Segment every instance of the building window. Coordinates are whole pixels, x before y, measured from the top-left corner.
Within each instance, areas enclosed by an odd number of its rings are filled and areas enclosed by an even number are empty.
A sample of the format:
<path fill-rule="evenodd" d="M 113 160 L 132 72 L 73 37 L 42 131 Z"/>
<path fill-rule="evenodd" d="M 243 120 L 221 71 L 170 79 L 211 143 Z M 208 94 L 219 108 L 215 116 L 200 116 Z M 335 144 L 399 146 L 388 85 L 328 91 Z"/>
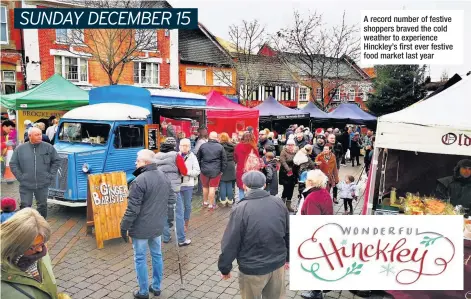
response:
<path fill-rule="evenodd" d="M 248 100 L 257 101 L 259 100 L 259 89 L 258 87 L 254 87 L 251 92 L 250 90 L 248 90 L 247 94 L 247 98 Z"/>
<path fill-rule="evenodd" d="M 331 92 L 333 95 L 332 100 L 336 102 L 339 101 L 340 101 L 340 89 L 337 88 L 337 89 L 332 90 Z"/>
<path fill-rule="evenodd" d="M 307 88 L 305 87 L 300 87 L 299 90 L 299 101 L 307 101 Z"/>
<path fill-rule="evenodd" d="M 322 97 L 322 90 L 321 88 L 317 88 L 316 91 L 316 99 L 317 101 L 321 101 Z"/>
<path fill-rule="evenodd" d="M 7 44 L 8 42 L 8 31 L 7 14 L 7 10 L 6 6 L 0 6 L 0 26 L 1 24 L 0 31 L 0 42 L 3 44 Z"/>
<path fill-rule="evenodd" d="M 291 87 L 281 87 L 280 97 L 279 95 L 279 97 L 281 101 L 288 101 L 292 100 L 291 97 Z"/>
<path fill-rule="evenodd" d="M 348 91 L 348 100 L 351 101 L 355 101 L 356 93 L 355 89 L 354 88 L 350 88 Z"/>
<path fill-rule="evenodd" d="M 159 64 L 155 63 L 138 62 L 134 62 L 134 83 L 136 84 L 149 85 L 159 85 Z"/>
<path fill-rule="evenodd" d="M 114 147 L 119 149 L 123 148 L 127 148 L 144 147 L 144 127 L 141 125 L 124 125 L 118 127 L 117 133 L 114 140 Z"/>
<path fill-rule="evenodd" d="M 264 99 L 268 99 L 268 97 L 273 96 L 271 97 L 275 97 L 275 87 L 273 86 L 265 86 L 264 89 Z"/>
<path fill-rule="evenodd" d="M 136 30 L 135 40 L 137 44 L 137 48 L 140 50 L 145 51 L 157 51 L 158 49 L 158 43 L 157 32 L 156 30 L 146 29 L 142 29 L 140 30 Z"/>
<path fill-rule="evenodd" d="M 199 86 L 205 86 L 207 85 L 206 80 L 206 70 L 204 69 L 195 69 L 187 68 L 186 71 L 186 85 Z"/>
<path fill-rule="evenodd" d="M 56 42 L 61 43 L 67 43 L 80 44 L 84 42 L 84 40 L 83 31 L 76 30 L 70 29 L 56 29 Z"/>
<path fill-rule="evenodd" d="M 55 56 L 54 60 L 55 72 L 57 74 L 59 74 L 68 80 L 72 82 L 88 82 L 88 61 L 82 58 L 62 56 Z"/>
<path fill-rule="evenodd" d="M 232 72 L 230 71 L 213 71 L 213 85 L 216 86 L 232 86 Z"/>
<path fill-rule="evenodd" d="M 11 94 L 16 92 L 16 76 L 15 71 L 3 71 L 2 74 L 2 91 L 1 89 L 2 94 Z"/>

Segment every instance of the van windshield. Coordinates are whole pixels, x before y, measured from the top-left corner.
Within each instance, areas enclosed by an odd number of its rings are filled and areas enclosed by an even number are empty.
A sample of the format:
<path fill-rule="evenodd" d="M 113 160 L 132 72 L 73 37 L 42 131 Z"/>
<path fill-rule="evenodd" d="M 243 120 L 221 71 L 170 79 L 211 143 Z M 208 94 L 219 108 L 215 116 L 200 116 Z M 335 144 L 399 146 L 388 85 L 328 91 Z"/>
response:
<path fill-rule="evenodd" d="M 110 125 L 106 124 L 90 123 L 68 122 L 64 122 L 61 126 L 59 136 L 59 140 L 65 142 L 78 143 L 99 144 L 103 145 L 107 143 L 109 135 L 110 129 Z"/>

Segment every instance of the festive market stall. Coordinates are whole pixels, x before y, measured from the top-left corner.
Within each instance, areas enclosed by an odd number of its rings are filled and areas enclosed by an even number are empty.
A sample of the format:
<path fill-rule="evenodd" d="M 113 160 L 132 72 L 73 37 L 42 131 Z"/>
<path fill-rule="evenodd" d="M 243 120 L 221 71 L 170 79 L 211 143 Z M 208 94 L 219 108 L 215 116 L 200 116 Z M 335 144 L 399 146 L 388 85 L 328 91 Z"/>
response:
<path fill-rule="evenodd" d="M 281 104 L 274 98 L 271 96 L 266 99 L 259 105 L 251 109 L 259 111 L 260 115 L 260 119 L 259 121 L 260 125 L 260 129 L 269 128 L 272 132 L 274 127 L 283 132 L 289 125 L 294 124 L 309 126 L 309 121 L 310 115 L 307 111 L 296 110 L 289 108 Z"/>
<path fill-rule="evenodd" d="M 413 215 L 465 214 L 463 231 L 465 242 L 465 291 L 421 292 L 392 292 L 396 298 L 465 298 L 465 293 L 471 289 L 471 265 L 466 264 L 466 253 L 471 253 L 471 218 L 469 218 L 471 203 L 471 104 L 468 93 L 471 87 L 471 78 L 467 77 L 444 91 L 398 112 L 379 117 L 372 167 L 367 185 L 364 214 L 374 213 L 379 215 L 403 213 Z"/>
<path fill-rule="evenodd" d="M 209 131 L 215 131 L 219 133 L 224 132 L 228 133 L 232 137 L 237 137 L 246 130 L 249 125 L 254 128 L 258 128 L 259 116 L 259 111 L 257 110 L 251 109 L 235 103 L 221 94 L 215 91 L 211 91 L 206 97 L 208 106 L 220 108 L 217 110 L 207 110 L 207 126 Z M 222 109 L 228 109 L 226 110 L 220 110 Z"/>
<path fill-rule="evenodd" d="M 308 104 L 301 109 L 301 111 L 305 112 L 310 114 L 311 127 L 314 125 L 320 125 L 325 124 L 329 122 L 330 116 L 325 112 L 318 108 L 313 102 L 309 102 Z"/>
<path fill-rule="evenodd" d="M 22 142 L 24 129 L 24 123 L 27 119 L 32 122 L 40 121 L 45 122 L 51 116 L 61 117 L 65 112 L 81 106 L 87 105 L 89 101 L 89 96 L 87 91 L 81 89 L 59 75 L 55 74 L 39 85 L 31 89 L 13 94 L 5 95 L 0 96 L 2 107 L 16 111 L 17 117 L 16 116 L 17 129 L 20 133 L 18 137 Z"/>
<path fill-rule="evenodd" d="M 337 127 L 342 127 L 346 125 L 346 124 L 365 125 L 372 128 L 376 127 L 377 118 L 361 109 L 358 105 L 351 103 L 342 103 L 334 110 L 328 114 L 331 122 Z"/>

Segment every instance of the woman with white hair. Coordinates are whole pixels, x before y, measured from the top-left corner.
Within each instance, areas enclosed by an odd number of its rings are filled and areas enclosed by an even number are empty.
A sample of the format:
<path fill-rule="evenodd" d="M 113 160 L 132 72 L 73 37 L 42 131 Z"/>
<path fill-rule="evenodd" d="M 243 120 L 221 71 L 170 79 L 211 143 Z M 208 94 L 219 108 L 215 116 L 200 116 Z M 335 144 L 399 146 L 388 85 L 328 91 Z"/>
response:
<path fill-rule="evenodd" d="M 298 215 L 333 215 L 333 203 L 329 193 L 327 192 L 326 188 L 328 181 L 327 177 L 321 170 L 315 169 L 317 170 L 312 170 L 307 173 L 306 188 L 302 193 L 303 197 L 300 204 L 301 208 L 298 211 Z M 311 290 L 301 294 L 302 298 L 316 299 L 323 298 L 323 291 L 315 290 Z"/>
<path fill-rule="evenodd" d="M 46 244 L 51 235 L 51 229 L 47 221 L 35 210 L 31 208 L 24 208 L 16 213 L 15 215 L 1 225 L 0 237 L 2 242 L 1 251 L 1 298 L 29 299 L 45 299 L 68 298 L 66 294 L 58 294 L 57 291 L 56 281 L 52 271 L 51 261 Z"/>

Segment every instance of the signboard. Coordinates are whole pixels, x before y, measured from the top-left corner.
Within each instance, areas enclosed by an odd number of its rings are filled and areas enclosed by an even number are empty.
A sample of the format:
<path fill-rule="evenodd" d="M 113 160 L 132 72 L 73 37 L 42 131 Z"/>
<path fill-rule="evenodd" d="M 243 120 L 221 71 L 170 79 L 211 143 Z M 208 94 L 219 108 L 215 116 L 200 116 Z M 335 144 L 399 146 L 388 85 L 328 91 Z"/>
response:
<path fill-rule="evenodd" d="M 337 215 L 329 216 L 320 216 L 291 215 L 290 220 L 290 290 L 304 290 L 314 288 L 324 290 L 336 290 L 340 289 L 355 290 L 463 290 L 464 285 L 463 262 L 464 253 L 463 230 L 463 217 L 458 215 L 450 216 L 390 216 L 358 215 L 346 217 Z"/>
<path fill-rule="evenodd" d="M 128 201 L 128 190 L 126 176 L 125 172 L 114 172 L 110 173 L 104 173 L 88 176 L 87 216 L 87 226 L 94 226 L 97 246 L 101 250 L 104 246 L 104 241 L 121 237 L 120 228 L 120 222 L 126 210 Z"/>
<path fill-rule="evenodd" d="M 150 124 L 145 126 L 145 146 L 146 148 L 155 152 L 158 152 L 160 147 L 160 128 L 158 124 Z"/>
<path fill-rule="evenodd" d="M 51 116 L 55 116 L 59 120 L 67 111 L 53 110 L 17 110 L 18 119 L 16 120 L 18 136 L 17 137 L 18 141 L 24 141 L 24 136 L 25 130 L 24 121 L 29 120 L 34 123 L 40 120 L 44 121 L 48 120 Z"/>

